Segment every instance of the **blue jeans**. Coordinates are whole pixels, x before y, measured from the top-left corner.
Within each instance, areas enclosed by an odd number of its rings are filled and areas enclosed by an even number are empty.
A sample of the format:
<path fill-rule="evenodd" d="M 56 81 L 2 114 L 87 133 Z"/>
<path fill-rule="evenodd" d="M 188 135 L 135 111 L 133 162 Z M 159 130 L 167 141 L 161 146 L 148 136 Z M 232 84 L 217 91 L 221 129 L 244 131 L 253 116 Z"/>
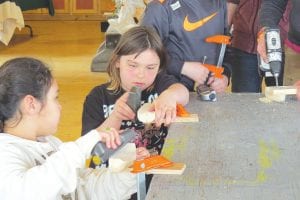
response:
<path fill-rule="evenodd" d="M 263 78 L 264 78 L 266 86 L 274 86 L 276 85 L 274 77 L 264 77 L 264 73 L 258 68 L 258 59 L 257 54 L 251 54 L 240 50 L 235 48 L 230 48 L 228 54 L 232 72 L 232 85 L 231 92 L 249 92 L 258 93 L 262 91 L 262 86 L 261 88 Z M 283 85 L 284 62 L 284 53 L 283 56 L 282 69 L 279 78 L 279 85 Z"/>

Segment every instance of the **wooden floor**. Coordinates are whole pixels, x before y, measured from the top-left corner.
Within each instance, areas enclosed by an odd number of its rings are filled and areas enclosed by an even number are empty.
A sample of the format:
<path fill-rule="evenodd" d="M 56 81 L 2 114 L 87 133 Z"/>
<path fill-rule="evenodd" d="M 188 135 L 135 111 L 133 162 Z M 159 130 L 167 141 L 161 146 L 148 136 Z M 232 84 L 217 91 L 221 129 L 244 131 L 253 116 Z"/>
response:
<path fill-rule="evenodd" d="M 99 45 L 103 40 L 104 35 L 100 32 L 99 21 L 69 21 L 65 22 L 49 21 L 29 21 L 25 22 L 33 27 L 34 37 L 30 39 L 27 28 L 17 32 L 7 47 L 0 42 L 0 64 L 9 59 L 20 56 L 29 56 L 39 58 L 51 66 L 53 73 L 59 84 L 60 90 L 59 99 L 62 105 L 62 114 L 57 136 L 64 141 L 68 141 L 73 140 L 80 136 L 82 107 L 85 97 L 92 87 L 107 81 L 108 76 L 104 73 L 98 73 L 90 72 L 90 63 Z"/>

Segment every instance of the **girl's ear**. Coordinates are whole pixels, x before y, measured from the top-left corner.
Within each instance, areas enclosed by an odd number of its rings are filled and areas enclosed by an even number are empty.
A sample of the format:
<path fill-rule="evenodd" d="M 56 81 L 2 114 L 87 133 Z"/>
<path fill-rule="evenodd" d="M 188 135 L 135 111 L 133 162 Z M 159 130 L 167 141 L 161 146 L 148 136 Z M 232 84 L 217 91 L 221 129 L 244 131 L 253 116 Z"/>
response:
<path fill-rule="evenodd" d="M 41 108 L 41 104 L 36 98 L 31 95 L 26 95 L 21 102 L 21 105 L 20 106 L 22 110 L 22 112 L 30 115 L 35 114 L 39 112 Z"/>
<path fill-rule="evenodd" d="M 116 62 L 115 66 L 117 67 L 115 68 L 120 68 L 120 60 L 119 58 Z"/>

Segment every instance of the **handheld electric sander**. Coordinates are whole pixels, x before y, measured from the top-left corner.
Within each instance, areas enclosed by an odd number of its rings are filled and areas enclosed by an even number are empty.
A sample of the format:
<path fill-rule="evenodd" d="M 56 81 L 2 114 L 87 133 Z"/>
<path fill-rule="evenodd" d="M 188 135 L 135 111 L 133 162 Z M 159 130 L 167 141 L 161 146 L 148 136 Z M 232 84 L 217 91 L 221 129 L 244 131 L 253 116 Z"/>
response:
<path fill-rule="evenodd" d="M 274 77 L 276 82 L 276 86 L 278 86 L 278 78 L 281 72 L 282 54 L 281 42 L 280 35 L 280 30 L 277 28 L 267 28 L 264 30 L 265 34 L 266 50 L 267 57 L 269 62 L 267 64 L 261 57 L 257 60 L 259 61 L 259 66 L 260 70 L 264 72 L 266 77 L 270 77 L 272 76 Z"/>
<path fill-rule="evenodd" d="M 117 149 L 110 149 L 106 147 L 105 143 L 99 142 L 96 144 L 92 151 L 92 158 L 93 162 L 95 165 L 99 165 L 108 161 L 109 158 L 128 143 L 132 141 L 133 141 L 136 136 L 136 132 L 131 129 L 129 129 L 124 131 L 124 132 L 120 134 L 121 144 Z M 127 102 L 127 103 L 132 110 L 136 113 L 139 108 L 141 104 L 141 89 L 135 86 L 130 90 Z"/>

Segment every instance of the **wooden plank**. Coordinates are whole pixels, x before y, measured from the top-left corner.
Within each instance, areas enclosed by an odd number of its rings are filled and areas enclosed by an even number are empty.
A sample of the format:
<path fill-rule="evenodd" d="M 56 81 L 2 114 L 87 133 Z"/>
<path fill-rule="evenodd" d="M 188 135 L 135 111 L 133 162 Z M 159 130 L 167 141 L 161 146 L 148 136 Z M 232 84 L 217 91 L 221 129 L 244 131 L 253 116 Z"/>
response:
<path fill-rule="evenodd" d="M 293 95 L 297 93 L 297 88 L 294 86 L 273 86 L 271 87 L 266 87 L 265 90 L 265 95 L 267 99 L 274 101 L 281 102 L 285 101 L 286 95 Z"/>
<path fill-rule="evenodd" d="M 150 174 L 166 174 L 181 175 L 184 171 L 186 168 L 186 164 L 182 163 L 174 163 L 172 166 L 168 167 L 163 167 L 149 170 L 145 173 Z"/>
<path fill-rule="evenodd" d="M 184 163 L 178 163 L 174 162 L 172 166 L 166 167 L 158 167 L 160 168 L 151 169 L 145 172 L 147 174 L 157 174 L 180 175 L 184 173 L 182 172 L 184 172 L 186 168 L 186 164 Z M 129 169 L 130 172 L 132 170 L 132 166 L 130 166 Z"/>
<path fill-rule="evenodd" d="M 199 122 L 199 119 L 198 114 L 190 114 L 190 116 L 184 117 L 176 117 L 175 122 Z"/>

